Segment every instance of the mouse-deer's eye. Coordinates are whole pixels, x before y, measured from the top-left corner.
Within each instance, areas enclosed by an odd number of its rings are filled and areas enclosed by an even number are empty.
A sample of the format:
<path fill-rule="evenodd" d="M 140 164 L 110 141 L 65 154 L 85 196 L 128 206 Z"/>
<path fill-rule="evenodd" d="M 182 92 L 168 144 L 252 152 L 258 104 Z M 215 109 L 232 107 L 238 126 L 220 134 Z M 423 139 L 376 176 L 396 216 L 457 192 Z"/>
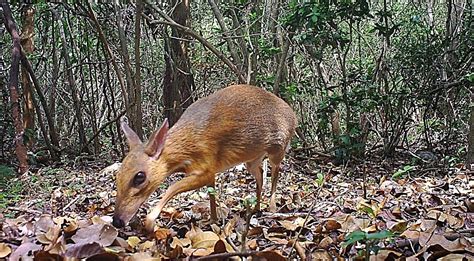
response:
<path fill-rule="evenodd" d="M 137 173 L 133 179 L 133 184 L 134 186 L 138 186 L 142 184 L 146 179 L 146 177 L 145 173 L 140 171 L 140 172 Z"/>

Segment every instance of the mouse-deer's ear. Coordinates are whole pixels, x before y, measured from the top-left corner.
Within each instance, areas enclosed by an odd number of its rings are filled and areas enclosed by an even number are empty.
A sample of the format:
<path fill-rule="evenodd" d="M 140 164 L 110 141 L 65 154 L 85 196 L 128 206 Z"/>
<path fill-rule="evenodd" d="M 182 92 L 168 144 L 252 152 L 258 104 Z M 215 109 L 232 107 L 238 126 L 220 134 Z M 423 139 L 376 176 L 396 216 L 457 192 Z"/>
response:
<path fill-rule="evenodd" d="M 148 142 L 145 149 L 145 153 L 151 157 L 157 159 L 160 155 L 163 149 L 167 135 L 169 128 L 168 120 L 165 117 L 165 119 L 161 126 L 158 130 L 153 133 Z"/>
<path fill-rule="evenodd" d="M 136 146 L 142 143 L 140 139 L 136 133 L 130 128 L 127 122 L 127 118 L 126 117 L 122 117 L 121 120 L 121 128 L 124 133 L 127 140 L 128 145 L 130 150 Z"/>

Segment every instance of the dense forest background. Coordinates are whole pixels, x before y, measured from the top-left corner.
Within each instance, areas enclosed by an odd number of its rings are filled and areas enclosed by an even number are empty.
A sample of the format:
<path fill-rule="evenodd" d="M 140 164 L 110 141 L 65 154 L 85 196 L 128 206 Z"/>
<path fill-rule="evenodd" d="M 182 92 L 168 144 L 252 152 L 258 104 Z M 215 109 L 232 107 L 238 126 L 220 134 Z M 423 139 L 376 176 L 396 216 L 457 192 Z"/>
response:
<path fill-rule="evenodd" d="M 154 257 L 176 258 L 195 255 L 195 243 L 177 246 L 177 241 L 203 235 L 217 237 L 202 256 L 240 249 L 227 255 L 265 257 L 269 260 L 302 259 L 306 260 L 356 256 L 368 258 L 384 247 L 386 251 L 379 258 L 409 256 L 426 259 L 459 254 L 462 259 L 474 255 L 472 241 L 474 204 L 471 166 L 474 162 L 474 32 L 473 5 L 471 0 L 424 1 L 324 0 L 142 0 L 111 3 L 92 3 L 88 1 L 0 1 L 0 243 L 0 257 L 25 256 L 41 249 L 36 255 L 68 255 L 81 258 L 102 254 L 105 246 L 121 247 L 122 258 L 144 248 Z M 100 171 L 106 166 L 121 160 L 128 150 L 120 125 L 125 116 L 140 138 L 145 139 L 167 118 L 172 126 L 194 101 L 226 86 L 239 83 L 259 86 L 283 98 L 296 112 L 298 119 L 297 133 L 281 170 L 283 177 L 279 184 L 279 213 L 256 218 L 238 195 L 253 195 L 254 180 L 240 180 L 233 174 L 244 171 L 238 169 L 219 176 L 217 194 L 221 203 L 220 208 L 229 210 L 222 220 L 226 225 L 219 230 L 201 222 L 204 211 L 199 202 L 211 192 L 197 192 L 188 197 L 177 197 L 178 207 L 161 215 L 174 226 L 157 234 L 152 244 L 135 227 L 120 233 L 109 225 L 115 198 L 113 176 L 119 165 Z M 108 243 L 86 248 L 74 234 L 96 235 L 98 225 L 111 231 Z M 30 232 L 30 243 L 18 239 L 32 227 L 57 236 L 47 240 L 41 234 Z M 231 245 L 218 251 L 219 236 Z M 63 218 L 54 226 L 53 216 Z M 86 218 L 89 225 L 76 221 Z"/>
<path fill-rule="evenodd" d="M 122 5 L 75 3 L 48 3 L 39 1 L 34 4 L 11 3 L 13 19 L 17 22 L 22 55 L 26 56 L 32 70 L 30 74 L 21 59 L 20 85 L 14 87 L 9 77 L 14 71 L 11 54 L 14 47 L 9 26 L 1 26 L 1 98 L 0 152 L 2 164 L 17 166 L 13 147 L 25 145 L 28 156 L 32 162 L 88 155 L 110 160 L 122 157 L 124 142 L 118 130 L 118 119 L 125 114 L 141 137 L 152 132 L 166 116 L 172 125 L 187 106 L 197 99 L 232 83 L 247 83 L 260 86 L 284 98 L 297 112 L 299 119 L 298 137 L 293 147 L 317 147 L 341 160 L 377 153 L 389 158 L 398 150 L 428 150 L 449 161 L 461 161 L 466 159 L 470 113 L 471 88 L 473 80 L 473 15 L 471 1 L 448 1 L 441 5 L 434 1 L 280 1 L 176 1 L 170 0 Z"/>

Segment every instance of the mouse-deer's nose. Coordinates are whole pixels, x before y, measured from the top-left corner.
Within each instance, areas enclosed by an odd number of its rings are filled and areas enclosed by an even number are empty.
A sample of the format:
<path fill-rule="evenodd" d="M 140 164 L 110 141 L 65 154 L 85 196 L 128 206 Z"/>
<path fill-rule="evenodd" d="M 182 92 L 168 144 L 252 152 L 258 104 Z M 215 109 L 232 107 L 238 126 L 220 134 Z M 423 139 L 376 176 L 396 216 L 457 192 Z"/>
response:
<path fill-rule="evenodd" d="M 121 228 L 125 226 L 125 222 L 120 218 L 114 215 L 113 218 L 113 223 L 112 221 L 113 226 L 117 228 Z"/>

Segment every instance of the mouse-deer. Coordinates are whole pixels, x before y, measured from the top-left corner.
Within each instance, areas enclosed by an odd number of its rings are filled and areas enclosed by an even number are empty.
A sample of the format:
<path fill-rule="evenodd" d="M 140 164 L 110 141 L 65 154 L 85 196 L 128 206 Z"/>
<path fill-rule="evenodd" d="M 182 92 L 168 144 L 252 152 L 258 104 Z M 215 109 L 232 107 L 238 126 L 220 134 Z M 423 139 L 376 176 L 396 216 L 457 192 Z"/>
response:
<path fill-rule="evenodd" d="M 176 194 L 206 186 L 214 186 L 216 173 L 221 172 L 241 163 L 245 163 L 247 169 L 256 179 L 257 201 L 256 210 L 260 208 L 263 179 L 261 164 L 266 155 L 269 159 L 272 180 L 271 187 L 270 211 L 276 211 L 275 193 L 279 174 L 279 166 L 294 133 L 297 122 L 295 114 L 288 104 L 275 95 L 260 88 L 248 85 L 233 85 L 220 90 L 206 97 L 200 99 L 187 108 L 181 117 L 170 130 L 166 119 L 160 128 L 152 134 L 147 143 L 143 143 L 132 129 L 123 120 L 121 126 L 129 144 L 129 152 L 125 158 L 117 175 L 117 196 L 113 224 L 117 227 L 123 227 L 135 214 L 141 205 L 162 183 L 170 175 L 176 172 L 186 172 L 185 177 L 169 186 L 156 207 L 147 215 L 145 223 L 147 230 L 152 231 L 156 219 L 167 202 Z M 217 220 L 215 196 L 210 194 L 211 210 L 211 219 Z"/>

